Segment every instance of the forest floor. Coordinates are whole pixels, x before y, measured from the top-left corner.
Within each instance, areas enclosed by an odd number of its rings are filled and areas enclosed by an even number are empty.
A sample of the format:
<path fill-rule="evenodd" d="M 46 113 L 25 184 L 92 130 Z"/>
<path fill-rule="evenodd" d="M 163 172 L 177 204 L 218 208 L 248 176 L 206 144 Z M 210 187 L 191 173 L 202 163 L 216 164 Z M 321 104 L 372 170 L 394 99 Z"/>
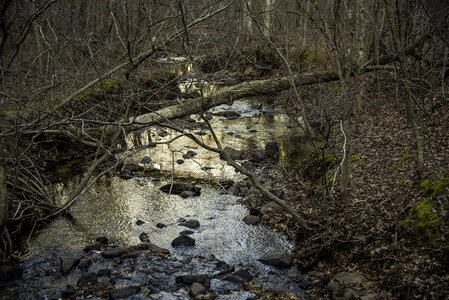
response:
<path fill-rule="evenodd" d="M 281 213 L 269 220 L 276 227 L 285 229 L 297 242 L 296 258 L 300 268 L 305 272 L 312 270 L 321 271 L 326 279 L 308 287 L 308 297 L 320 299 L 329 297 L 325 285 L 339 271 L 362 272 L 366 278 L 363 289 L 364 293 L 372 292 L 374 299 L 446 299 L 449 288 L 449 274 L 448 270 L 449 254 L 448 230 L 449 190 L 449 106 L 446 98 L 435 103 L 434 112 L 430 112 L 428 103 L 419 103 L 428 110 L 415 110 L 422 141 L 425 167 L 417 168 L 417 153 L 413 132 L 406 119 L 406 106 L 400 86 L 397 95 L 393 76 L 385 73 L 380 76 L 380 94 L 373 73 L 363 78 L 365 89 L 359 123 L 355 132 L 350 155 L 352 169 L 348 196 L 346 201 L 342 200 L 338 189 L 339 173 L 335 183 L 336 192 L 330 197 L 324 197 L 320 183 L 307 177 L 307 172 L 279 172 L 279 183 L 283 183 L 286 190 L 295 191 L 295 202 L 290 202 L 310 220 L 319 222 L 324 226 L 307 235 Z M 356 97 L 358 83 L 350 82 L 344 92 L 337 83 L 320 84 L 301 88 L 302 97 L 310 107 L 309 111 L 326 108 L 328 113 L 335 116 L 342 112 L 346 97 Z M 327 172 L 331 187 L 334 174 L 344 154 L 343 149 L 344 140 L 339 123 L 334 122 L 325 155 L 331 159 Z M 283 103 L 289 107 L 295 102 Z"/>

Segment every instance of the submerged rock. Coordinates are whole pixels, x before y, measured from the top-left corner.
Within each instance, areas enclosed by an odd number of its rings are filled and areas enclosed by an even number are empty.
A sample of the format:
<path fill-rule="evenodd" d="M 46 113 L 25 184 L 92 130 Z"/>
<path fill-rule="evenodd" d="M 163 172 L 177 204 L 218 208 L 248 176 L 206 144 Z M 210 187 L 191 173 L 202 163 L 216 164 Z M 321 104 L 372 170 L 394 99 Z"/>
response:
<path fill-rule="evenodd" d="M 160 190 L 166 193 L 170 193 L 170 189 L 171 190 L 171 194 L 179 195 L 184 192 L 192 192 L 194 196 L 199 196 L 200 194 L 201 188 L 196 186 L 192 184 L 177 183 L 173 183 L 173 185 L 171 184 L 167 184 L 161 187 Z"/>
<path fill-rule="evenodd" d="M 142 164 L 149 164 L 153 161 L 152 160 L 149 156 L 146 156 L 142 158 L 140 162 Z"/>
<path fill-rule="evenodd" d="M 161 229 L 167 227 L 165 224 L 161 223 L 157 223 L 156 226 L 157 228 Z"/>
<path fill-rule="evenodd" d="M 264 264 L 277 267 L 283 268 L 287 268 L 291 266 L 293 262 L 293 260 L 292 256 L 286 253 L 279 252 L 268 254 L 258 259 L 258 260 Z"/>
<path fill-rule="evenodd" d="M 184 160 L 185 159 L 189 159 L 192 158 L 197 155 L 197 153 L 191 150 L 190 150 L 188 151 L 187 152 L 187 153 L 183 155 Z"/>
<path fill-rule="evenodd" d="M 98 242 L 104 245 L 106 245 L 108 242 L 108 238 L 107 238 L 103 236 L 99 237 L 95 240 Z"/>
<path fill-rule="evenodd" d="M 189 236 L 185 235 L 181 235 L 174 239 L 171 243 L 172 247 L 179 247 L 181 246 L 190 247 L 195 245 L 195 239 L 194 239 Z"/>
<path fill-rule="evenodd" d="M 257 224 L 260 220 L 260 217 L 252 215 L 248 215 L 246 216 L 241 220 L 244 222 L 249 225 L 253 225 Z"/>
<path fill-rule="evenodd" d="M 145 243 L 150 243 L 150 239 L 148 234 L 146 232 L 142 232 L 139 236 L 140 241 L 144 242 Z"/>
<path fill-rule="evenodd" d="M 214 116 L 221 116 L 227 118 L 236 118 L 241 116 L 241 114 L 236 111 L 230 110 L 228 111 L 219 111 L 212 114 Z"/>
<path fill-rule="evenodd" d="M 183 235 L 190 235 L 194 233 L 193 231 L 189 230 L 186 230 L 182 231 L 178 234 Z"/>
<path fill-rule="evenodd" d="M 181 226 L 182 226 L 190 228 L 195 229 L 200 227 L 200 222 L 198 220 L 190 219 L 192 220 L 188 220 L 183 222 L 178 225 Z"/>

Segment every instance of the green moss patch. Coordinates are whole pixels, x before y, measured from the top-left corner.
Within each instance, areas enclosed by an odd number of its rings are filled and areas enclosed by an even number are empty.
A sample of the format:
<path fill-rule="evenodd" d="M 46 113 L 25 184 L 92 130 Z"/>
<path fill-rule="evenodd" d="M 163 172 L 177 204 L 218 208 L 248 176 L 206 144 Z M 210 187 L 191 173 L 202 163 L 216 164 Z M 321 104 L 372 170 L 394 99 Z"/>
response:
<path fill-rule="evenodd" d="M 433 203 L 430 202 L 430 199 L 426 199 L 417 206 L 409 210 L 409 215 L 404 222 L 410 228 L 408 229 L 417 234 L 421 237 L 432 238 L 433 234 L 434 228 L 440 224 L 441 224 L 441 220 L 437 214 L 433 210 Z"/>
<path fill-rule="evenodd" d="M 449 178 L 443 178 L 436 181 L 433 181 L 429 179 L 424 180 L 419 183 L 419 187 L 425 191 L 429 197 L 430 198 L 443 194 L 449 186 Z"/>

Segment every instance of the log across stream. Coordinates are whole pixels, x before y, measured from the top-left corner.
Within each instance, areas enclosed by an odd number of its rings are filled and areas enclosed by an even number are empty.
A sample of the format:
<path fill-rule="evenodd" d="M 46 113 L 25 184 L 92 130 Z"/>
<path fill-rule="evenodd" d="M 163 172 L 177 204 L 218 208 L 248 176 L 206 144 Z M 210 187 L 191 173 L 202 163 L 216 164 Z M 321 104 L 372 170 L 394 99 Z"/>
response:
<path fill-rule="evenodd" d="M 108 291 L 127 288 L 134 293 L 133 299 L 187 299 L 194 288 L 191 282 L 184 282 L 180 276 L 206 274 L 208 279 L 204 282 L 195 277 L 208 293 L 229 297 L 224 299 L 253 299 L 254 293 L 245 291 L 243 282 L 250 281 L 264 287 L 282 292 L 290 292 L 298 297 L 303 298 L 302 277 L 287 255 L 294 248 L 286 236 L 263 225 L 250 225 L 241 220 L 250 213 L 241 203 L 245 199 L 233 195 L 223 188 L 223 184 L 243 179 L 242 175 L 236 172 L 215 154 L 194 145 L 185 137 L 178 139 L 173 144 L 159 144 L 155 147 L 148 147 L 148 141 L 159 142 L 170 140 L 176 135 L 169 130 L 156 127 L 139 133 L 138 146 L 134 135 L 128 137 L 128 148 L 143 147 L 135 155 L 128 157 L 122 176 L 102 177 L 69 209 L 74 219 L 60 218 L 38 232 L 31 241 L 31 251 L 22 264 L 26 280 L 22 287 L 48 297 L 59 296 L 64 292 L 78 294 L 86 275 L 93 272 L 97 278 L 90 285 L 103 283 L 108 286 Z M 276 157 L 285 167 L 294 162 L 299 148 L 292 144 L 300 136 L 294 122 L 287 117 L 281 109 L 267 105 L 260 105 L 248 100 L 234 102 L 233 106 L 218 107 L 211 112 L 211 123 L 224 147 L 229 147 L 236 161 L 261 167 L 269 158 L 265 150 L 267 144 L 274 143 L 279 147 Z M 197 193 L 181 195 L 164 193 L 160 188 L 169 183 L 172 169 L 175 181 L 185 182 L 202 190 Z M 145 247 L 131 248 L 112 260 L 103 254 L 115 247 L 130 247 L 141 243 L 154 244 L 165 249 L 162 255 L 165 262 L 158 262 L 162 258 Z M 61 203 L 76 185 L 77 179 L 73 178 L 67 182 L 56 185 Z M 192 117 L 191 132 L 196 133 L 205 143 L 213 143 L 209 133 Z M 259 259 L 274 253 L 280 256 L 273 266 L 262 263 Z M 188 236 L 187 241 L 194 240 L 194 244 L 174 244 L 174 240 L 181 236 Z M 158 274 L 149 288 L 147 272 L 150 268 Z M 92 247 L 98 237 L 108 238 L 106 245 Z M 26 292 L 17 288 L 12 290 L 20 296 Z M 108 275 L 102 275 L 105 269 L 110 269 Z M 230 270 L 221 270 L 221 266 L 228 266 Z M 71 266 L 70 261 L 79 261 Z"/>

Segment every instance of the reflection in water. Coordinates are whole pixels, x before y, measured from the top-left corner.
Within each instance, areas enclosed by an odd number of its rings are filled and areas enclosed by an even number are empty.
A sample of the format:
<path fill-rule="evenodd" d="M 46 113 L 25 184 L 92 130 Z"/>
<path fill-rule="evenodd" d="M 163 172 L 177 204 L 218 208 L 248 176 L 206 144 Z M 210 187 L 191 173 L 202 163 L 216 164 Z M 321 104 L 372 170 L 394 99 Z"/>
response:
<path fill-rule="evenodd" d="M 252 146 L 263 150 L 267 142 L 277 141 L 280 146 L 280 163 L 286 166 L 291 166 L 291 160 L 297 160 L 301 144 L 296 144 L 301 136 L 293 121 L 285 114 L 280 113 L 272 114 L 263 114 L 255 108 L 255 103 L 249 100 L 237 101 L 231 106 L 223 105 L 215 108 L 212 113 L 220 111 L 237 111 L 241 117 L 234 119 L 226 119 L 222 117 L 215 117 L 211 120 L 211 124 L 223 148 L 228 147 L 238 150 L 245 150 Z M 188 137 L 182 137 L 168 144 L 159 144 L 155 147 L 146 148 L 136 154 L 130 160 L 138 164 L 144 156 L 149 156 L 153 162 L 151 166 L 145 165 L 143 166 L 165 171 L 171 171 L 174 166 L 176 175 L 182 177 L 210 179 L 212 177 L 219 181 L 240 180 L 243 176 L 237 172 L 224 161 L 219 159 L 219 154 L 203 149 Z M 140 133 L 139 139 L 143 146 L 148 145 L 149 141 L 156 142 L 167 142 L 180 134 L 172 130 L 164 130 L 163 134 L 154 127 Z M 197 129 L 187 131 L 195 134 L 198 139 L 209 146 L 217 147 L 210 132 Z M 197 155 L 190 159 L 182 158 L 189 150 L 193 150 Z M 127 140 L 129 148 L 134 147 L 134 137 L 130 135 Z M 177 163 L 178 160 L 183 160 L 182 164 Z M 173 166 L 171 161 L 175 162 Z"/>
<path fill-rule="evenodd" d="M 71 212 L 75 219 L 75 223 L 62 219 L 55 222 L 45 229 L 31 242 L 34 250 L 43 251 L 52 247 L 62 249 L 79 249 L 97 237 L 102 235 L 128 245 L 139 243 L 138 235 L 142 232 L 147 232 L 152 242 L 160 246 L 171 249 L 172 255 L 195 255 L 211 253 L 221 259 L 231 263 L 254 261 L 263 254 L 273 251 L 285 251 L 292 248 L 284 236 L 274 232 L 263 226 L 253 226 L 247 225 L 240 220 L 247 214 L 247 209 L 236 203 L 236 197 L 225 194 L 220 194 L 214 189 L 209 186 L 202 186 L 201 196 L 184 199 L 176 195 L 169 195 L 159 191 L 159 187 L 167 182 L 154 184 L 149 178 L 135 178 L 126 181 L 117 177 L 110 178 L 104 177 L 71 208 Z M 178 218 L 197 219 L 201 224 L 200 228 L 191 236 L 196 239 L 196 246 L 187 250 L 172 249 L 170 243 L 179 233 L 187 228 L 177 225 Z M 168 226 L 162 229 L 155 228 L 157 223 L 162 223 Z M 136 225 L 137 219 L 147 222 L 141 226 Z"/>

